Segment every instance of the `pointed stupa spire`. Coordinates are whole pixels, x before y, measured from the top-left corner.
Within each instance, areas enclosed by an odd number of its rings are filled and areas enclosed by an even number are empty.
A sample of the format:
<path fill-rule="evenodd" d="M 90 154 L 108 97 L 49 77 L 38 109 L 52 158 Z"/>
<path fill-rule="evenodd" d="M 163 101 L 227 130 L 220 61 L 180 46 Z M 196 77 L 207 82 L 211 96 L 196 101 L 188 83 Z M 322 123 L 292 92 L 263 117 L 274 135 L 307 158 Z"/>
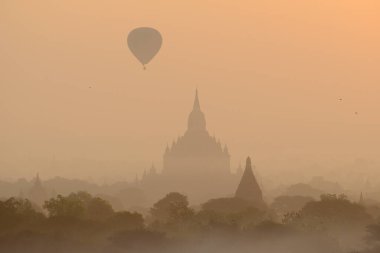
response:
<path fill-rule="evenodd" d="M 197 111 L 200 110 L 200 106 L 198 94 L 198 89 L 196 89 L 194 102 L 193 107 L 193 111 Z"/>
<path fill-rule="evenodd" d="M 35 178 L 34 183 L 34 184 L 29 191 L 29 199 L 41 206 L 47 198 L 47 193 L 44 187 L 43 186 L 38 173 L 37 174 Z"/>
<path fill-rule="evenodd" d="M 266 206 L 263 200 L 262 193 L 262 192 L 252 170 L 251 158 L 249 156 L 246 160 L 246 165 L 242 178 L 238 187 L 235 194 L 235 197 L 246 200 L 252 202 L 255 206 L 256 207 L 262 209 Z"/>
<path fill-rule="evenodd" d="M 198 94 L 198 90 L 196 89 L 194 102 L 193 107 L 193 109 L 189 116 L 188 121 L 188 130 L 191 131 L 205 131 L 206 129 L 206 122 L 205 117 L 203 113 L 200 108 L 200 104 Z"/>
<path fill-rule="evenodd" d="M 42 184 L 40 178 L 39 173 L 37 173 L 34 184 L 36 186 L 42 186 Z"/>

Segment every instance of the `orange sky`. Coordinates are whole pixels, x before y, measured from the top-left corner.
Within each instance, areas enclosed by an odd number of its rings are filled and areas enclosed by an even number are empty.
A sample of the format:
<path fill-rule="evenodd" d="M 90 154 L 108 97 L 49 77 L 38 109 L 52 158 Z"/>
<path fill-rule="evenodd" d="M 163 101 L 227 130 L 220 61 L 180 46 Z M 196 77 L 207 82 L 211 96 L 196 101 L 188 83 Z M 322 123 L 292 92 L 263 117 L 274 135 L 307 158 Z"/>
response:
<path fill-rule="evenodd" d="M 343 163 L 362 158 L 379 162 L 380 132 L 379 102 L 380 98 L 380 2 L 376 0 L 319 0 L 203 1 L 83 0 L 79 1 L 27 0 L 0 0 L 0 178 L 30 177 L 39 171 L 46 177 L 57 175 L 86 178 L 130 179 L 153 162 L 160 168 L 165 145 L 185 131 L 188 114 L 191 108 L 195 87 L 199 89 L 201 106 L 206 115 L 208 129 L 230 147 L 233 168 L 248 155 L 252 155 L 260 171 L 284 171 L 316 163 Z M 164 40 L 162 50 L 144 72 L 126 46 L 126 37 L 129 31 L 140 26 L 152 26 L 161 31 Z M 54 158 L 58 160 L 101 160 L 120 161 L 126 168 L 114 168 L 108 165 L 79 169 L 68 167 L 58 169 L 47 165 Z M 310 175 L 318 173 L 310 170 Z"/>

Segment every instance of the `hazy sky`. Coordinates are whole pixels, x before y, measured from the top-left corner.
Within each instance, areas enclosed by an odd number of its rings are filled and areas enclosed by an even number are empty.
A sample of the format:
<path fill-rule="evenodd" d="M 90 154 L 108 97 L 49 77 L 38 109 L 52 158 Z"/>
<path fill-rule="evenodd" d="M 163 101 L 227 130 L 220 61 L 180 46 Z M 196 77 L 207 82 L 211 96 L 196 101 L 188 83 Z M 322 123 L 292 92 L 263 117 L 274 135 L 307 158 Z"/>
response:
<path fill-rule="evenodd" d="M 202 110 L 206 113 L 208 131 L 227 143 L 231 153 L 233 168 L 249 154 L 261 170 L 284 170 L 306 164 L 335 162 L 344 163 L 360 158 L 379 161 L 380 145 L 380 1 L 376 0 L 260 0 L 210 1 L 202 0 L 180 1 L 111 0 L 107 1 L 93 0 L 0 0 L 0 178 L 30 177 L 39 170 L 46 178 L 56 175 L 85 178 L 131 178 L 153 162 L 160 169 L 165 146 L 184 132 L 195 92 L 198 86 Z M 145 72 L 126 46 L 128 31 L 141 26 L 150 26 L 159 30 L 163 37 L 163 48 Z M 116 163 L 120 165 L 100 165 L 79 170 L 72 166 L 57 167 L 48 165 L 52 159 L 84 162 L 90 160 Z"/>

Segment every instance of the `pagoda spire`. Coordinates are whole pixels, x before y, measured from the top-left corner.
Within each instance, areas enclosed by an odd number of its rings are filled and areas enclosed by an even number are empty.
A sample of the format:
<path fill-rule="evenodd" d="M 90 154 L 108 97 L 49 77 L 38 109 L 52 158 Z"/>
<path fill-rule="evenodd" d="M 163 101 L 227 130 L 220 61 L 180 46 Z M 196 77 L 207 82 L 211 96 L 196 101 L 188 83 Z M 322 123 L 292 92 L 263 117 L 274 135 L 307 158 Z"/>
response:
<path fill-rule="evenodd" d="M 42 186 L 42 185 L 39 174 L 38 172 L 35 179 L 34 185 L 40 187 L 38 186 Z"/>
<path fill-rule="evenodd" d="M 198 94 L 198 89 L 196 89 L 194 102 L 193 107 L 193 111 L 199 111 L 200 109 L 200 104 Z"/>
<path fill-rule="evenodd" d="M 254 174 L 252 170 L 251 158 L 247 156 L 245 169 L 243 174 L 239 185 L 236 191 L 235 196 L 237 198 L 243 199 L 253 203 L 256 207 L 260 209 L 264 209 L 266 205 L 263 199 L 262 192 Z"/>
<path fill-rule="evenodd" d="M 205 117 L 203 113 L 200 108 L 200 106 L 198 94 L 198 90 L 196 89 L 194 102 L 193 107 L 193 109 L 190 114 L 188 120 L 188 131 L 194 132 L 202 131 L 206 131 L 206 122 Z"/>

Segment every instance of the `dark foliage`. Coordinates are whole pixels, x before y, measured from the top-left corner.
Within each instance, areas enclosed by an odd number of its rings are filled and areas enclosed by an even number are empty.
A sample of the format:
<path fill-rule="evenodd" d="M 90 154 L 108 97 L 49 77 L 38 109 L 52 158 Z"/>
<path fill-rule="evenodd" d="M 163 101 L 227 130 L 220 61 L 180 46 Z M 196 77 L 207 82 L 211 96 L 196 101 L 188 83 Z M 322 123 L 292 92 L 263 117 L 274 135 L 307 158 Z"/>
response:
<path fill-rule="evenodd" d="M 45 204 L 46 215 L 38 211 L 29 200 L 11 198 L 0 202 L 0 252 L 15 253 L 91 253 L 122 253 L 126 252 L 159 253 L 184 252 L 188 253 L 213 252 L 225 253 L 234 252 L 308 253 L 346 253 L 355 249 L 351 241 L 363 242 L 364 228 L 372 222 L 364 207 L 350 201 L 343 195 L 322 195 L 320 201 L 308 201 L 298 212 L 288 213 L 281 222 L 275 221 L 269 211 L 258 210 L 250 203 L 243 200 L 232 198 L 213 199 L 203 204 L 201 210 L 195 211 L 189 207 L 187 197 L 178 193 L 170 193 L 155 203 L 151 210 L 151 216 L 146 219 L 140 214 L 126 211 L 115 212 L 107 201 L 84 192 L 79 192 L 50 199 Z M 374 224 L 367 226 L 366 249 L 361 248 L 360 253 L 370 253 L 379 252 L 380 238 L 380 225 Z M 306 202 L 307 198 L 297 199 L 291 198 L 290 203 L 296 202 L 295 206 L 302 202 Z M 345 241 L 346 234 L 352 236 Z M 335 228 L 345 228 L 341 232 Z"/>

